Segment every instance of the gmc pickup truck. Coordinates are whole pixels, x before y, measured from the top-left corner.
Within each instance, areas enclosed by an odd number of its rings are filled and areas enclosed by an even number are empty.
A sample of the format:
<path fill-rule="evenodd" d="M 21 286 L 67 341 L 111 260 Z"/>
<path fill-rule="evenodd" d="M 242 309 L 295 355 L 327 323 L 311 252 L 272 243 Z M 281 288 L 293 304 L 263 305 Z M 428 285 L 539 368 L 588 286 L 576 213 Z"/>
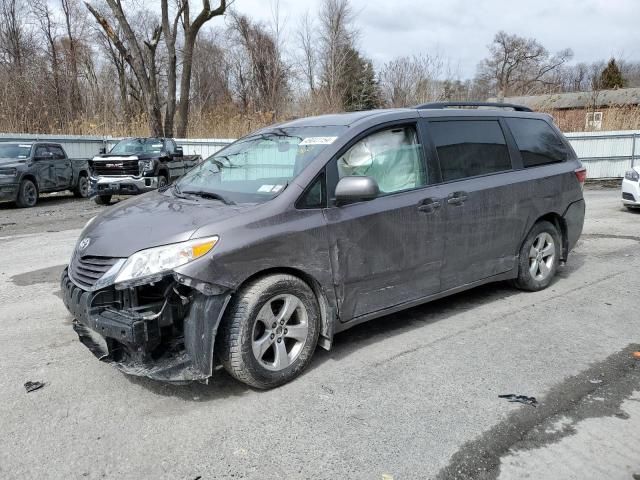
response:
<path fill-rule="evenodd" d="M 45 142 L 0 142 L 0 201 L 10 201 L 22 208 L 35 206 L 41 193 L 71 190 L 76 197 L 84 198 L 88 197 L 88 164 L 87 159 L 69 159 L 60 144 Z"/>
<path fill-rule="evenodd" d="M 135 195 L 159 188 L 171 183 L 191 168 L 202 161 L 201 155 L 184 156 L 181 147 L 177 146 L 174 140 L 169 138 L 129 138 L 120 141 L 107 154 L 103 148 L 100 154 L 89 161 L 90 173 L 90 184 L 89 195 L 94 198 L 97 204 L 108 205 L 113 195 Z"/>

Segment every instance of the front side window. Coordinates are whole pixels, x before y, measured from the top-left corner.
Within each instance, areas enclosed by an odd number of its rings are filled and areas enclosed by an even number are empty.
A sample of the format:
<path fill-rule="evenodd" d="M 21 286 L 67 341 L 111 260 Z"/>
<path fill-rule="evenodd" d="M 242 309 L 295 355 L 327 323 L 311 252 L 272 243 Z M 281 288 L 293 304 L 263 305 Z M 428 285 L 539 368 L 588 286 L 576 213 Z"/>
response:
<path fill-rule="evenodd" d="M 510 170 L 512 166 L 504 135 L 498 121 L 494 120 L 454 120 L 452 121 L 437 121 L 429 122 L 429 133 L 434 142 L 439 160 L 443 182 Z"/>
<path fill-rule="evenodd" d="M 258 203 L 266 201 L 281 193 L 316 157 L 339 137 L 348 128 L 344 126 L 328 126 L 324 127 L 280 127 L 243 138 L 216 153 L 188 172 L 176 184 L 177 193 L 197 192 L 201 195 L 214 194 L 234 202 L 243 203 Z"/>
<path fill-rule="evenodd" d="M 160 153 L 163 149 L 164 144 L 162 138 L 135 138 L 133 139 L 126 139 L 119 142 L 114 146 L 110 152 L 110 154 L 126 155 L 130 155 L 142 153 Z"/>
<path fill-rule="evenodd" d="M 422 147 L 418 140 L 417 133 L 414 127 L 398 127 L 374 133 L 359 141 L 337 160 L 339 178 L 346 176 L 369 176 L 376 180 L 380 189 L 381 193 L 390 193 L 417 188 L 428 184 L 422 153 Z"/>
<path fill-rule="evenodd" d="M 35 157 L 48 157 L 50 156 L 49 151 L 46 146 L 38 146 L 35 151 Z"/>
<path fill-rule="evenodd" d="M 567 158 L 567 149 L 550 125 L 543 120 L 519 118 L 508 118 L 507 123 L 514 137 L 519 150 L 520 150 L 524 167 L 532 167 L 565 161 Z"/>

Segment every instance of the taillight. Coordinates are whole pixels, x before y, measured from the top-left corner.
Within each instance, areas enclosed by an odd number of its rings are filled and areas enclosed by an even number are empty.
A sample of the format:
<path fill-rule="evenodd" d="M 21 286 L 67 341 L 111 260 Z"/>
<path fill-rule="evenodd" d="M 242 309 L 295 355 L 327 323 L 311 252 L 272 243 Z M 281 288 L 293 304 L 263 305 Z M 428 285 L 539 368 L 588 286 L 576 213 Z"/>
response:
<path fill-rule="evenodd" d="M 587 174 L 586 168 L 582 167 L 580 168 L 575 170 L 575 175 L 579 182 L 582 189 L 583 189 Z"/>

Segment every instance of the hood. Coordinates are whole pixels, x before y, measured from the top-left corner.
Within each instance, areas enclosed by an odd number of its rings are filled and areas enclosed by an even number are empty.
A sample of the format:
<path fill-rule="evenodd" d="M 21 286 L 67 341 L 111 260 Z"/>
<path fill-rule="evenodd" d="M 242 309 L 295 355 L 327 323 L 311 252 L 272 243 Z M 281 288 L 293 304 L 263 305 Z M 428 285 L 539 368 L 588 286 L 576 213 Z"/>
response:
<path fill-rule="evenodd" d="M 28 159 L 4 158 L 0 158 L 0 166 L 3 167 L 17 167 L 26 164 Z"/>
<path fill-rule="evenodd" d="M 124 160 L 142 160 L 155 158 L 159 158 L 161 155 L 158 153 L 146 153 L 140 152 L 138 153 L 114 154 L 103 154 L 94 156 L 92 160 L 94 161 L 109 160 L 113 159 Z"/>
<path fill-rule="evenodd" d="M 85 255 L 102 256 L 125 258 L 142 249 L 189 240 L 200 227 L 222 221 L 251 209 L 258 208 L 256 204 L 229 205 L 213 200 L 195 198 L 183 199 L 175 197 L 170 190 L 163 192 L 154 191 L 130 199 L 110 207 L 98 216 L 81 234 L 81 239 L 90 238 L 90 244 L 81 254 Z"/>

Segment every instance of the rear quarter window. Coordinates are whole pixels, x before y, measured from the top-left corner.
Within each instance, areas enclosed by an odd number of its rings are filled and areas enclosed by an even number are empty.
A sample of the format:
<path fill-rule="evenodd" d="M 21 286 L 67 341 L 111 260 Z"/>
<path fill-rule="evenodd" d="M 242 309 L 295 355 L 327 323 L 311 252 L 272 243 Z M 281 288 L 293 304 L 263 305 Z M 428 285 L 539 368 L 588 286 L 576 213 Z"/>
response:
<path fill-rule="evenodd" d="M 522 157 L 523 164 L 525 168 L 538 166 L 566 161 L 568 157 L 568 153 L 566 147 L 552 127 L 543 120 L 536 119 L 514 118 L 508 118 L 506 120 L 515 140 Z"/>
<path fill-rule="evenodd" d="M 450 121 L 430 121 L 428 125 L 429 133 L 436 147 L 443 182 L 506 171 L 512 168 L 511 161 L 503 132 L 497 120 L 452 120 Z"/>

